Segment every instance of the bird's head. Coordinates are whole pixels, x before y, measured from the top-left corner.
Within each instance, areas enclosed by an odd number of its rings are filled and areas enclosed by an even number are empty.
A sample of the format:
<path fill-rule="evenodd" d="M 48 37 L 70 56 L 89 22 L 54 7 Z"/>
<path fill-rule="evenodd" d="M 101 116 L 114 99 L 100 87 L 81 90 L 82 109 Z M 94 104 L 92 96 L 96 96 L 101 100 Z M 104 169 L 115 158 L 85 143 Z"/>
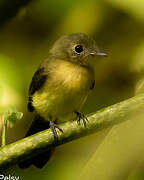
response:
<path fill-rule="evenodd" d="M 83 66 L 92 66 L 94 61 L 96 61 L 101 56 L 107 57 L 106 56 L 108 55 L 106 53 L 100 52 L 100 51 L 97 46 L 95 41 L 91 38 L 85 34 L 81 33 L 73 33 L 75 34 L 66 35 L 59 38 L 54 44 L 51 50 L 50 49 L 50 54 L 54 57 L 60 59 L 72 62 L 72 63 L 79 64 Z"/>

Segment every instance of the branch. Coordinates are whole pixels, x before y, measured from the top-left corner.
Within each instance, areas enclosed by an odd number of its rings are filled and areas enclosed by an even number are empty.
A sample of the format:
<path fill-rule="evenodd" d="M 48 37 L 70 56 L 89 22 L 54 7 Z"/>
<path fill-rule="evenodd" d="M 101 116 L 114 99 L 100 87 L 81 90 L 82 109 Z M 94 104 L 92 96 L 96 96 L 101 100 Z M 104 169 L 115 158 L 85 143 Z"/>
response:
<path fill-rule="evenodd" d="M 52 146 L 55 146 L 63 144 L 73 140 L 87 135 L 119 123 L 129 119 L 135 115 L 143 110 L 144 106 L 144 94 L 141 94 L 134 97 L 106 108 L 96 112 L 88 116 L 89 123 L 88 121 L 86 129 L 81 122 L 79 126 L 76 121 L 73 121 L 62 124 L 60 124 L 60 128 L 62 128 L 64 132 L 65 133 L 58 132 L 58 142 L 54 141 L 53 135 L 50 129 L 46 130 L 43 131 L 34 135 L 23 139 L 13 143 L 0 148 L 0 168 L 4 168 L 8 167 L 13 164 L 16 164 L 23 160 L 36 155 L 44 151 Z"/>

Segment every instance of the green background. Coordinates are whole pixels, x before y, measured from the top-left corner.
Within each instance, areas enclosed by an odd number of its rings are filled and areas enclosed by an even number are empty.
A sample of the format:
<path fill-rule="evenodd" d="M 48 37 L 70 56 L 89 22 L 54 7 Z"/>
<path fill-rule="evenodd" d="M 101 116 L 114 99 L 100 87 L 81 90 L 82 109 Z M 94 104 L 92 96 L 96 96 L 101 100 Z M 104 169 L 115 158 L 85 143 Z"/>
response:
<path fill-rule="evenodd" d="M 96 78 L 96 85 L 94 90 L 89 97 L 83 109 L 86 114 L 108 106 L 133 96 L 143 77 L 144 63 L 144 4 L 143 0 L 59 0 L 34 0 L 19 9 L 15 16 L 7 20 L 5 24 L 0 25 L 0 113 L 5 112 L 11 104 L 19 111 L 24 112 L 24 117 L 12 128 L 8 128 L 7 143 L 13 142 L 23 137 L 31 123 L 32 117 L 27 111 L 26 107 L 27 103 L 27 91 L 33 74 L 42 60 L 47 57 L 48 51 L 53 42 L 62 35 L 77 32 L 83 32 L 93 37 L 97 42 L 100 49 L 108 54 L 109 58 L 100 60 L 95 67 L 96 71 L 95 80 Z M 141 158 L 144 145 L 136 142 L 143 142 L 139 140 L 144 138 L 144 121 L 136 116 L 132 122 L 127 122 L 105 130 L 58 147 L 50 163 L 40 170 L 32 167 L 26 170 L 20 170 L 16 165 L 2 173 L 20 176 L 20 179 L 44 179 L 63 180 L 80 179 L 81 175 L 91 159 L 96 158 L 95 162 L 100 162 L 99 156 L 95 157 L 96 152 L 102 153 L 102 167 L 98 164 L 92 163 L 96 173 L 88 174 L 86 179 L 111 180 L 125 180 L 144 180 L 143 163 L 138 162 Z M 10 9 L 15 8 L 8 3 L 5 13 L 9 14 Z M 112 138 L 117 138 L 118 147 L 116 148 L 115 140 Z"/>

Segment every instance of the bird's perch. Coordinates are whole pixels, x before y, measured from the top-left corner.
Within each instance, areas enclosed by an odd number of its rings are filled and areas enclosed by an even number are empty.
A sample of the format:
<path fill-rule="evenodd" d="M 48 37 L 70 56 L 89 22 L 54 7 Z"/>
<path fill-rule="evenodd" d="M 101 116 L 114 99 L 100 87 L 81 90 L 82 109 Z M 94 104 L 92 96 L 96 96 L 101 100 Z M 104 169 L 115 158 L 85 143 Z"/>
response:
<path fill-rule="evenodd" d="M 76 121 L 69 122 L 59 125 L 63 129 L 64 133 L 58 132 L 58 137 L 59 141 L 55 142 L 51 130 L 45 130 L 32 136 L 23 139 L 11 144 L 5 146 L 1 148 L 0 149 L 0 169 L 8 167 L 13 164 L 16 164 L 23 160 L 35 155 L 43 151 L 52 146 L 56 146 L 73 140 L 87 135 L 98 131 L 102 129 L 106 128 L 124 121 L 130 119 L 130 116 L 133 116 L 138 113 L 143 112 L 141 111 L 144 107 L 144 94 L 141 94 L 134 97 L 106 108 L 96 112 L 88 116 L 89 123 L 88 121 L 86 129 L 81 122 L 79 126 Z"/>

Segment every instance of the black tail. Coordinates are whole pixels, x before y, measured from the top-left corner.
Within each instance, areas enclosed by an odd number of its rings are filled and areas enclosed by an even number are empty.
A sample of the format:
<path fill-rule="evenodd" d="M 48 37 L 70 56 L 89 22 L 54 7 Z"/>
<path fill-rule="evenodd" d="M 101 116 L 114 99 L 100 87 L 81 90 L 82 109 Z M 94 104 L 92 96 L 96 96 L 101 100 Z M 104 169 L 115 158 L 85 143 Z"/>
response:
<path fill-rule="evenodd" d="M 54 148 L 52 148 L 50 149 L 45 152 L 31 158 L 24 161 L 20 163 L 19 162 L 19 166 L 21 169 L 25 169 L 28 168 L 31 164 L 32 166 L 32 164 L 38 168 L 41 168 L 47 163 L 51 156 L 54 150 Z M 29 136 L 36 133 L 46 129 L 50 128 L 49 123 L 49 122 L 44 120 L 43 118 L 38 115 L 34 117 L 34 119 L 30 128 L 25 137 Z"/>

